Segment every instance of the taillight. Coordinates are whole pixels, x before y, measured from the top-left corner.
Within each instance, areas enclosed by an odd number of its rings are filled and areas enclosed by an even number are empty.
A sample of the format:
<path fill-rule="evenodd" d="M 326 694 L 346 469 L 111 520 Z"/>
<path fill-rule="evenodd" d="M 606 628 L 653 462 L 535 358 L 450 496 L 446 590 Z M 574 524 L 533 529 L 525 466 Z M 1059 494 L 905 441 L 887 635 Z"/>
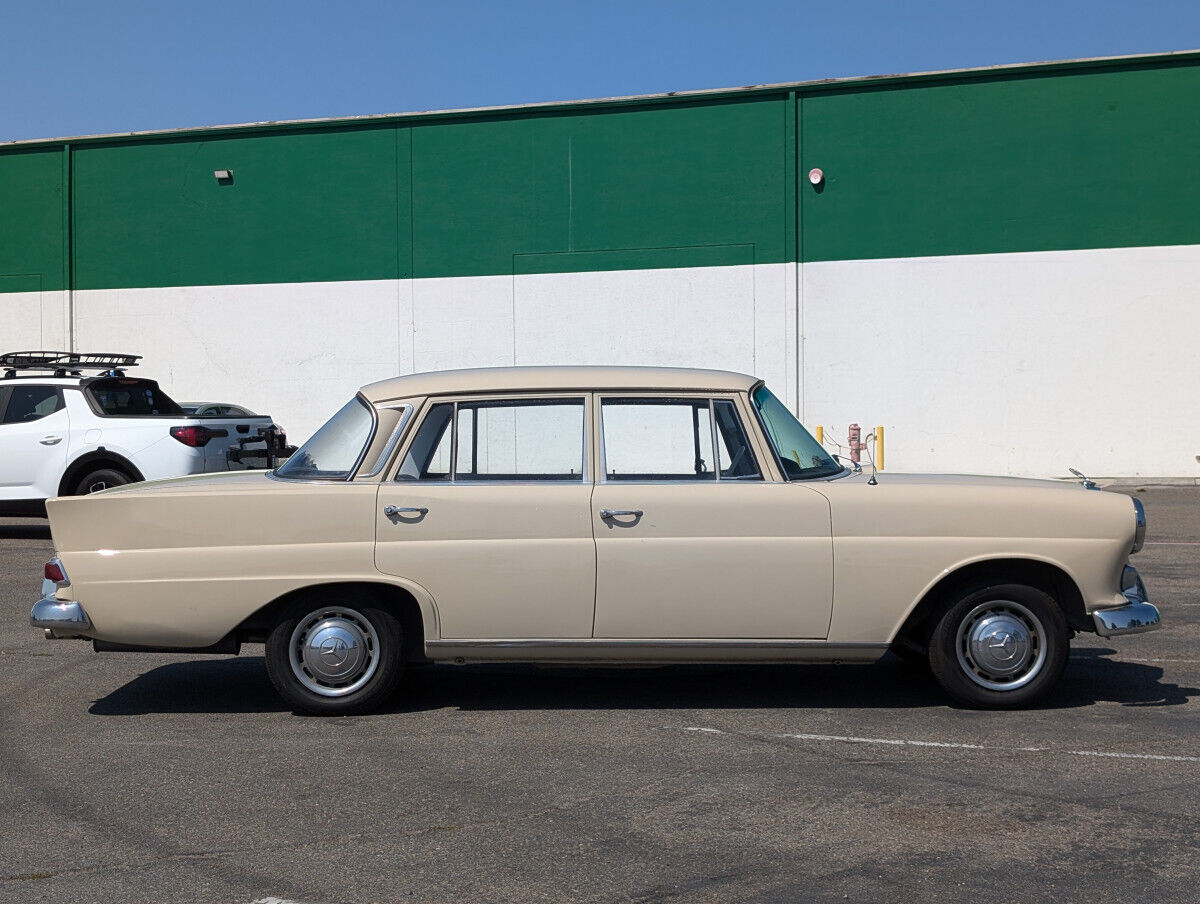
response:
<path fill-rule="evenodd" d="M 213 438 L 228 436 L 228 431 L 224 429 L 214 429 L 197 425 L 171 427 L 169 432 L 172 437 L 187 446 L 196 448 L 203 447 Z"/>
<path fill-rule="evenodd" d="M 66 585 L 69 581 L 61 562 L 57 558 L 53 558 L 44 565 L 44 578 L 60 586 Z"/>

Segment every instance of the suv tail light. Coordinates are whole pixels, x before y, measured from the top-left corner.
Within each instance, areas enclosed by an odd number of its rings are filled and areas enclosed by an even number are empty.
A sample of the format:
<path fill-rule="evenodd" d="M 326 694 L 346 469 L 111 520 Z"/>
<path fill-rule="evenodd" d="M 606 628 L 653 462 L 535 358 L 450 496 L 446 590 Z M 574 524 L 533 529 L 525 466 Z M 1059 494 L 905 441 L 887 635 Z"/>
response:
<path fill-rule="evenodd" d="M 228 431 L 224 429 L 213 429 L 198 425 L 172 426 L 169 432 L 172 437 L 185 445 L 196 448 L 203 447 L 213 438 L 228 436 Z"/>

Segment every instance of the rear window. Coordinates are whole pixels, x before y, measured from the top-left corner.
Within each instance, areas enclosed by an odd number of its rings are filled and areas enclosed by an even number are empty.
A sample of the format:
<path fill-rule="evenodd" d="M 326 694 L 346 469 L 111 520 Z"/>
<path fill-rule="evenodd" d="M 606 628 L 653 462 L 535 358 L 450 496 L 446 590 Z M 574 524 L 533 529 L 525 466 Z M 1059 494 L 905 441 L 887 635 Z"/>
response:
<path fill-rule="evenodd" d="M 105 416 L 154 416 L 159 415 L 178 416 L 183 414 L 182 409 L 152 380 L 116 377 L 97 380 L 86 385 L 85 393 L 99 413 Z"/>

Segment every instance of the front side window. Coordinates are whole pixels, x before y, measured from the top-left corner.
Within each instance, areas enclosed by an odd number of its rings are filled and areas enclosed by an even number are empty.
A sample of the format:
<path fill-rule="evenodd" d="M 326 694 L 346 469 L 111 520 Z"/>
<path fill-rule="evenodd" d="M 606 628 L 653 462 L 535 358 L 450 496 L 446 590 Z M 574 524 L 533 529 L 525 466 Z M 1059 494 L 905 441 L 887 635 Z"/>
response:
<path fill-rule="evenodd" d="M 305 444 L 274 472 L 275 476 L 292 479 L 345 480 L 349 478 L 372 436 L 374 425 L 373 412 L 370 405 L 359 396 L 349 402 L 318 430 Z"/>
<path fill-rule="evenodd" d="M 408 449 L 396 480 L 504 481 L 558 480 L 575 481 L 583 480 L 584 444 L 584 399 L 535 399 L 439 403 L 431 407 Z"/>
<path fill-rule="evenodd" d="M 761 480 L 761 475 L 733 403 L 727 400 L 644 398 L 615 398 L 602 400 L 605 476 L 606 481 Z"/>
<path fill-rule="evenodd" d="M 753 403 L 788 480 L 830 476 L 840 473 L 843 469 L 808 432 L 786 407 L 765 386 L 761 386 L 752 393 Z"/>
<path fill-rule="evenodd" d="M 55 386 L 19 385 L 11 389 L 7 405 L 3 414 L 3 424 L 23 423 L 38 420 L 62 408 L 63 404 L 61 394 Z"/>

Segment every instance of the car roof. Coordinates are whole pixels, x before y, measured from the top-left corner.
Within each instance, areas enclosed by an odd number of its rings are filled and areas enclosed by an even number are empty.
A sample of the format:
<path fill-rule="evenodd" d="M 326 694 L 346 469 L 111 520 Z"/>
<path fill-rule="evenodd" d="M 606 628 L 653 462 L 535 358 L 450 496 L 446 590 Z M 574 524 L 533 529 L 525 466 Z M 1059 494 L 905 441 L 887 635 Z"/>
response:
<path fill-rule="evenodd" d="M 380 402 L 402 398 L 447 394 L 540 391 L 645 390 L 743 392 L 761 382 L 753 376 L 721 370 L 660 367 L 610 366 L 519 366 L 465 369 L 420 373 L 392 378 L 367 385 L 360 391 L 369 401 Z"/>

